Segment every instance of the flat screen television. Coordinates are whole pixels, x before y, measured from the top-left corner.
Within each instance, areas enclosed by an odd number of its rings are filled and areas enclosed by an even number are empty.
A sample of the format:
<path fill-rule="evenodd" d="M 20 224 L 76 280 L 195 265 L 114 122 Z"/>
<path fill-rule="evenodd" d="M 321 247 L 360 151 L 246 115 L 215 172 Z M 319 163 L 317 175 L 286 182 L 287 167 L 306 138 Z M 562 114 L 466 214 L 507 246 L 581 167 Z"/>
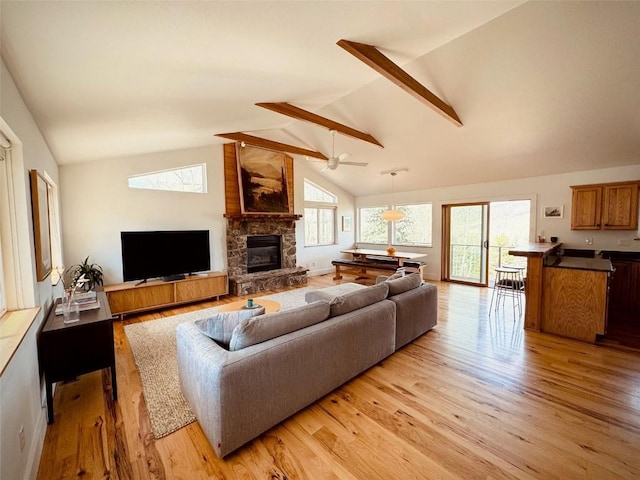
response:
<path fill-rule="evenodd" d="M 121 232 L 122 259 L 123 265 L 123 281 L 144 280 L 160 277 L 167 281 L 183 278 L 187 274 L 210 270 L 210 247 L 208 230 L 185 230 L 181 231 L 139 231 Z"/>

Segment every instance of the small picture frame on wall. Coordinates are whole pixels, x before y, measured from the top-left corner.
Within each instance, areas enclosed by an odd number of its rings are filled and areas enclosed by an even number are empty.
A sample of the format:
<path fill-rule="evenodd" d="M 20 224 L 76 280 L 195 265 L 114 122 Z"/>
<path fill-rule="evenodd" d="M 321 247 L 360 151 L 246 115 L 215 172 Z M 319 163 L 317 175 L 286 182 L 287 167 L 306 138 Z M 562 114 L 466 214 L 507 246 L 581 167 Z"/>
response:
<path fill-rule="evenodd" d="M 560 219 L 563 218 L 564 209 L 564 205 L 559 205 L 561 206 L 544 206 L 543 209 L 543 218 L 556 218 Z"/>
<path fill-rule="evenodd" d="M 30 170 L 30 177 L 34 234 L 37 282 L 43 281 L 48 277 L 52 269 L 51 242 L 49 224 L 49 215 L 48 192 L 49 185 L 45 178 L 36 170 Z"/>
<path fill-rule="evenodd" d="M 350 232 L 352 229 L 352 217 L 348 215 L 344 215 L 343 217 L 342 215 L 342 231 L 345 232 Z"/>

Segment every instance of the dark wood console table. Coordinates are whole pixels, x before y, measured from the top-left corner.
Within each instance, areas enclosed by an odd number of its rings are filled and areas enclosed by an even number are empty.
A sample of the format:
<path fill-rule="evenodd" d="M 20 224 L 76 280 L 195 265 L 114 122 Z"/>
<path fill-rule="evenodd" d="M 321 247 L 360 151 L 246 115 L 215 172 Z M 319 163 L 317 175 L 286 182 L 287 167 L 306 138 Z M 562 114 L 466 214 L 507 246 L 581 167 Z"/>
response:
<path fill-rule="evenodd" d="M 55 305 L 52 307 L 40 334 L 38 342 L 39 362 L 45 377 L 48 417 L 48 424 L 53 423 L 54 419 L 52 387 L 55 382 L 73 379 L 79 375 L 106 368 L 111 368 L 112 389 L 113 399 L 117 400 L 117 391 L 113 328 L 113 319 L 105 292 L 98 292 L 97 297 L 100 304 L 100 309 L 81 311 L 79 322 L 64 324 L 62 315 L 55 315 Z M 56 303 L 60 302 L 59 298 Z"/>

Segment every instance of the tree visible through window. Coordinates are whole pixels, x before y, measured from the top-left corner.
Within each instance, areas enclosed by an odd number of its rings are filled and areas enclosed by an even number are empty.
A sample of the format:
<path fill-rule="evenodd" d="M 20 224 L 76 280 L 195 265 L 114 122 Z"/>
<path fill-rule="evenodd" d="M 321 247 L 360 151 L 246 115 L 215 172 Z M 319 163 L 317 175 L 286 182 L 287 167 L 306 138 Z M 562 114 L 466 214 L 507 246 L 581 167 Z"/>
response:
<path fill-rule="evenodd" d="M 337 201 L 337 196 L 327 191 L 305 179 L 304 184 L 304 198 L 305 204 L 304 215 L 305 237 L 305 246 L 329 245 L 335 243 L 335 232 Z"/>
<path fill-rule="evenodd" d="M 404 212 L 405 216 L 403 220 L 395 222 L 392 243 L 396 245 L 416 245 L 423 246 L 432 244 L 432 204 L 412 204 L 410 205 L 396 205 L 397 209 Z"/>
<path fill-rule="evenodd" d="M 390 243 L 388 238 L 389 232 L 388 222 L 382 219 L 381 215 L 383 211 L 387 210 L 386 206 L 381 207 L 365 207 L 359 209 L 359 219 L 358 223 L 359 227 L 359 241 L 364 243 L 381 244 L 388 244 Z"/>
<path fill-rule="evenodd" d="M 169 191 L 199 193 L 206 193 L 206 170 L 205 163 L 155 172 L 131 176 L 128 179 L 129 188 L 149 189 Z"/>
<path fill-rule="evenodd" d="M 432 205 L 430 203 L 418 204 L 396 205 L 392 208 L 405 212 L 405 216 L 401 221 L 389 222 L 382 219 L 381 215 L 383 211 L 387 210 L 387 206 L 359 208 L 359 231 L 358 242 L 365 243 L 388 245 L 430 246 L 432 242 Z"/>

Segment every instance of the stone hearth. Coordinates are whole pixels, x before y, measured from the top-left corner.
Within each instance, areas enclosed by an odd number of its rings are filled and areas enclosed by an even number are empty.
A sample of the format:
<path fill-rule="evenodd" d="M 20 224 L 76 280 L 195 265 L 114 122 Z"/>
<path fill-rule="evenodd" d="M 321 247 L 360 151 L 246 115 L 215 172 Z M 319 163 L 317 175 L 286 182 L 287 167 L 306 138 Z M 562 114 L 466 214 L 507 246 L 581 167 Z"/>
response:
<path fill-rule="evenodd" d="M 256 216 L 244 216 L 240 218 L 227 218 L 227 257 L 230 291 L 233 295 L 246 295 L 287 286 L 307 284 L 306 268 L 296 266 L 296 253 L 295 222 L 290 218 L 283 219 L 275 216 L 264 217 Z M 274 270 L 252 273 L 247 273 L 247 237 L 253 235 L 277 235 L 281 237 L 282 259 L 282 268 Z"/>

